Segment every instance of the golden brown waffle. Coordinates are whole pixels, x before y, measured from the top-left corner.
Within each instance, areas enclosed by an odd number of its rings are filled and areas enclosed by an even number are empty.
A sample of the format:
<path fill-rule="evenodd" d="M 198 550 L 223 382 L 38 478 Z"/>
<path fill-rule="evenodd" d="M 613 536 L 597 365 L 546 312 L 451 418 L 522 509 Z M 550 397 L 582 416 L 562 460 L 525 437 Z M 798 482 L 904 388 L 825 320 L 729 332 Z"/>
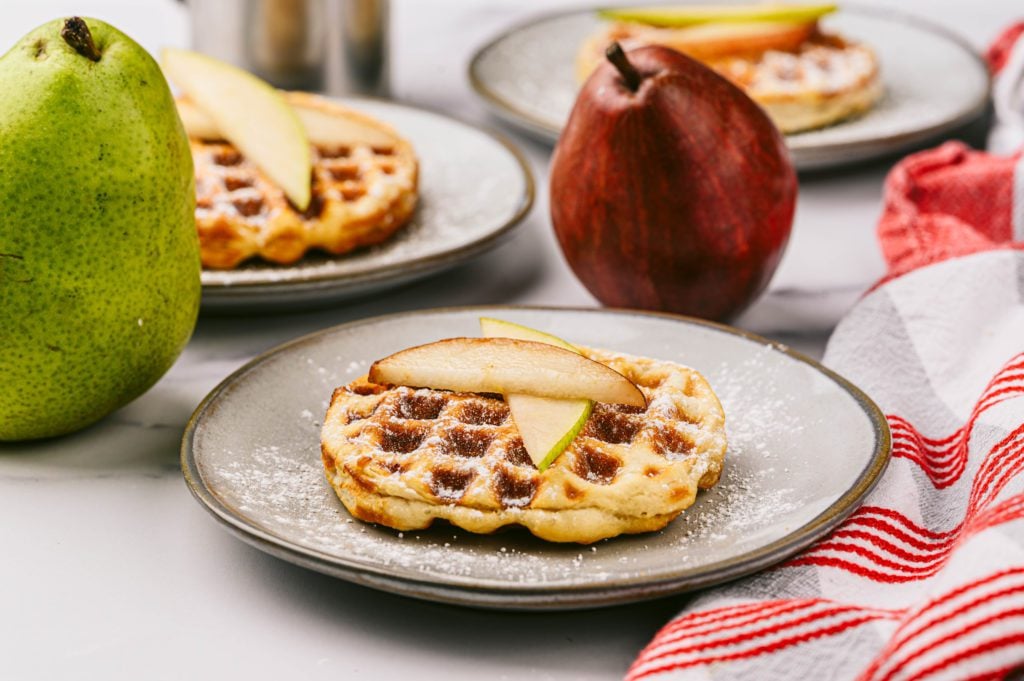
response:
<path fill-rule="evenodd" d="M 195 165 L 197 198 L 196 217 L 203 265 L 212 268 L 232 268 L 249 258 L 258 257 L 273 263 L 289 264 L 299 260 L 309 249 L 320 249 L 337 255 L 384 241 L 410 220 L 417 201 L 418 164 L 411 146 L 390 127 L 370 117 L 324 99 L 304 93 L 286 93 L 286 97 L 301 117 L 334 118 L 354 122 L 359 130 L 372 132 L 366 142 L 348 134 L 332 142 L 330 134 L 309 134 L 313 145 L 312 198 L 308 209 L 300 213 L 265 175 L 227 142 L 193 136 L 190 141 Z"/>
<path fill-rule="evenodd" d="M 400 530 L 424 529 L 439 517 L 471 532 L 489 533 L 507 525 L 522 525 L 539 537 L 550 541 L 589 543 L 616 535 L 659 530 L 694 502 L 698 487 L 706 489 L 717 483 L 727 448 L 722 407 L 704 378 L 694 370 L 672 363 L 578 348 L 586 356 L 611 366 L 639 386 L 648 400 L 647 410 L 599 403 L 576 440 L 542 473 L 535 469 L 501 396 L 382 386 L 360 379 L 335 391 L 322 430 L 322 456 L 327 479 L 352 516 Z"/>
<path fill-rule="evenodd" d="M 679 43 L 680 29 L 661 28 L 632 23 L 610 23 L 584 43 L 577 55 L 576 76 L 582 82 L 604 58 L 604 50 L 613 41 L 617 41 L 627 50 L 646 45 L 662 45 L 693 56 L 732 81 L 762 106 L 779 129 L 788 134 L 824 127 L 867 111 L 875 105 L 883 93 L 877 58 L 872 50 L 865 45 L 848 41 L 839 36 L 815 30 L 785 50 L 758 50 L 756 44 L 736 46 L 737 52 L 712 56 L 693 52 Z"/>

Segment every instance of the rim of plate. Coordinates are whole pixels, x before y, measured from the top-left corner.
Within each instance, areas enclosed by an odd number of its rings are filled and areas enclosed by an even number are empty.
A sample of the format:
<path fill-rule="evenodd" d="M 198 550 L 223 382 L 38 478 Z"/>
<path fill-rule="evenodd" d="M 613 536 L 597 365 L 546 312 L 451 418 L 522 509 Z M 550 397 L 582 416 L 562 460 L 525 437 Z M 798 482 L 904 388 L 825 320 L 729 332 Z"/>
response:
<path fill-rule="evenodd" d="M 317 271 L 292 280 L 201 283 L 204 291 L 216 291 L 218 295 L 229 294 L 233 291 L 248 292 L 255 290 L 296 290 L 302 288 L 325 288 L 338 283 L 355 284 L 371 282 L 389 278 L 398 272 L 411 274 L 438 266 L 449 260 L 458 260 L 484 250 L 506 235 L 526 218 L 534 206 L 536 198 L 536 182 L 529 163 L 522 151 L 504 134 L 489 127 L 427 107 L 410 105 L 382 98 L 366 96 L 352 97 L 323 97 L 344 105 L 358 107 L 359 101 L 436 116 L 472 129 L 489 137 L 510 153 L 519 167 L 524 179 L 524 189 L 514 213 L 501 225 L 477 239 L 458 248 L 415 257 L 363 272 L 345 275 L 330 271 Z M 268 272 L 288 271 L 293 265 L 277 265 Z M 333 264 L 344 259 L 345 255 L 331 257 L 326 263 Z M 232 270 L 209 270 L 218 273 L 230 273 Z"/>
<path fill-rule="evenodd" d="M 784 559 L 815 541 L 847 518 L 878 483 L 890 460 L 891 435 L 885 415 L 863 391 L 839 374 L 786 345 L 729 325 L 671 313 L 630 309 L 515 305 L 472 305 L 422 309 L 370 317 L 325 328 L 285 342 L 253 358 L 224 379 L 204 397 L 191 416 L 184 431 L 180 454 L 180 466 L 189 489 L 206 510 L 243 540 L 279 558 L 350 581 L 399 594 L 452 604 L 512 609 L 550 609 L 594 607 L 649 599 L 695 588 L 715 585 L 753 572 Z M 715 330 L 737 336 L 783 354 L 819 372 L 851 397 L 870 420 L 876 443 L 867 464 L 850 487 L 821 513 L 777 540 L 735 557 L 697 568 L 680 569 L 653 579 L 637 576 L 569 584 L 524 587 L 514 583 L 454 575 L 442 575 L 426 578 L 382 565 L 349 560 L 343 556 L 306 547 L 262 529 L 225 506 L 203 482 L 192 443 L 198 425 L 209 408 L 237 382 L 272 357 L 345 329 L 380 323 L 395 318 L 470 312 L 486 310 L 517 310 L 556 313 L 562 312 L 652 317 Z"/>
<path fill-rule="evenodd" d="M 914 29 L 939 35 L 959 47 L 975 61 L 986 78 L 983 94 L 958 116 L 935 125 L 892 134 L 824 145 L 800 144 L 799 134 L 783 136 L 791 152 L 819 152 L 828 151 L 843 152 L 870 144 L 898 143 L 904 140 L 922 140 L 963 125 L 977 117 L 984 111 L 991 96 L 992 76 L 981 54 L 964 38 L 949 28 L 931 20 L 911 13 L 895 9 L 854 4 L 844 4 L 839 11 L 871 16 L 907 25 Z M 612 5 L 598 5 L 593 7 L 554 11 L 536 15 L 512 25 L 490 39 L 475 51 L 467 67 L 467 76 L 474 91 L 492 110 L 502 118 L 558 139 L 562 128 L 521 109 L 517 103 L 509 101 L 491 89 L 479 73 L 479 64 L 490 50 L 513 33 L 553 20 L 573 15 L 596 12 L 617 7 Z"/>

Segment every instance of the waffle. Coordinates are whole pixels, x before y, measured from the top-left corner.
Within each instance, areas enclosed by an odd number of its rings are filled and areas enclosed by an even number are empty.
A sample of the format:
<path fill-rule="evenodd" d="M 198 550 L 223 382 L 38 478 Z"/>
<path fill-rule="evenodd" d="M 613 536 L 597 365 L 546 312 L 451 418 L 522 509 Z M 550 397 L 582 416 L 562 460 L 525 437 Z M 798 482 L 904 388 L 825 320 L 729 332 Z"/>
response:
<path fill-rule="evenodd" d="M 587 40 L 578 52 L 576 64 L 576 77 L 581 83 L 604 58 L 604 49 L 615 40 L 627 50 L 646 45 L 663 45 L 688 54 L 728 78 L 762 106 L 781 132 L 788 134 L 824 127 L 866 112 L 876 104 L 883 92 L 877 58 L 869 47 L 816 29 L 800 39 L 788 50 L 773 49 L 758 50 L 755 44 L 737 48 L 737 52 L 729 54 L 702 55 L 678 44 L 681 29 L 660 28 L 633 23 L 617 22 L 608 25 Z"/>
<path fill-rule="evenodd" d="M 708 489 L 718 481 L 726 449 L 724 417 L 719 401 L 701 374 L 678 364 L 579 348 L 585 356 L 609 365 L 638 385 L 649 401 L 646 410 L 598 402 L 580 434 L 542 474 L 534 467 L 501 396 L 375 385 L 362 378 L 335 390 L 323 425 L 321 447 L 327 480 L 353 517 L 399 530 L 424 529 L 438 517 L 474 533 L 489 533 L 508 525 L 521 525 L 540 538 L 551 541 L 588 543 L 625 533 L 658 531 L 694 502 L 698 488 Z"/>
<path fill-rule="evenodd" d="M 383 123 L 330 101 L 304 93 L 286 93 L 286 97 L 307 126 L 313 146 L 312 196 L 308 209 L 300 213 L 268 178 L 229 143 L 196 134 L 196 127 L 187 125 L 196 173 L 196 218 L 203 266 L 228 270 L 253 257 L 279 264 L 292 264 L 313 248 L 337 255 L 384 241 L 410 220 L 417 201 L 418 165 L 411 145 Z M 365 136 L 332 133 L 331 122 L 350 123 Z"/>

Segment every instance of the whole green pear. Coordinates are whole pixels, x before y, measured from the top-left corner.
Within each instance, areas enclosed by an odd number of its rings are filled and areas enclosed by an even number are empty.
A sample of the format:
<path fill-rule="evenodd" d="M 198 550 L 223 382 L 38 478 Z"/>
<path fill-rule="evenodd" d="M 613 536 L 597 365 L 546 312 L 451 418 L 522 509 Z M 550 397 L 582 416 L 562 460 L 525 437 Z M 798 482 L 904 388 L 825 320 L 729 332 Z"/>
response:
<path fill-rule="evenodd" d="M 200 297 L 200 263 L 194 217 L 194 176 L 189 146 L 165 78 L 150 55 L 126 35 L 99 20 L 73 18 L 53 21 L 29 33 L 0 59 L 0 258 L 0 440 L 20 440 L 53 436 L 81 429 L 142 394 L 168 370 L 183 349 L 195 327 Z"/>

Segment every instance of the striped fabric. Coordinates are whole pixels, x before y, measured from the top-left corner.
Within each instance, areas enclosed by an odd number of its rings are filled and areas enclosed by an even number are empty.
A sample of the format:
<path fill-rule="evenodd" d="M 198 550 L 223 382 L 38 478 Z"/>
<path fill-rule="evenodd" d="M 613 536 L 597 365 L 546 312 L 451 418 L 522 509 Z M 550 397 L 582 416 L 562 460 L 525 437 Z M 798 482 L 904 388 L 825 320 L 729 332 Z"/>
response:
<path fill-rule="evenodd" d="M 887 179 L 886 206 L 877 232 L 891 273 L 853 308 L 831 337 L 823 362 L 855 382 L 877 402 L 890 421 L 894 457 L 880 484 L 857 512 L 826 538 L 776 568 L 700 595 L 654 637 L 630 668 L 626 679 L 677 680 L 976 680 L 1024 678 L 1024 230 L 1024 165 L 1017 156 L 995 156 L 952 143 L 904 159 Z M 1023 41 L 1002 40 L 998 57 L 1010 65 Z"/>

